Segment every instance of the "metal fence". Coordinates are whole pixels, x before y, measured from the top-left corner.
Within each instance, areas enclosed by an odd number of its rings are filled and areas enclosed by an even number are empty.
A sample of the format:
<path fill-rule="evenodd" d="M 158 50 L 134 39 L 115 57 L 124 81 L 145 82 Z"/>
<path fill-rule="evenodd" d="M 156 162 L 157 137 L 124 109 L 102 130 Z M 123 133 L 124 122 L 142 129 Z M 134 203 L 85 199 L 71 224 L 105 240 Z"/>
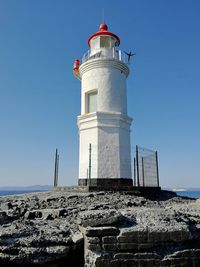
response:
<path fill-rule="evenodd" d="M 88 151 L 88 158 L 85 158 L 83 163 L 86 167 L 81 169 L 84 171 L 81 174 L 81 178 L 87 178 L 88 182 L 86 183 L 90 186 L 92 181 L 93 183 L 93 178 L 97 178 L 97 155 L 99 150 L 101 152 L 102 148 L 106 151 L 108 157 L 98 156 L 98 160 L 101 162 L 101 166 L 105 166 L 105 174 L 104 172 L 105 177 L 111 175 L 117 177 L 117 175 L 115 176 L 116 162 L 120 162 L 120 153 L 118 152 L 123 152 L 123 169 L 127 170 L 127 174 L 130 175 L 131 170 L 130 168 L 130 164 L 125 164 L 130 162 L 131 158 L 130 157 L 130 148 L 127 146 L 116 146 L 112 145 L 106 146 L 107 152 L 104 147 L 98 147 L 94 145 L 89 144 Z M 137 146 L 136 145 L 135 151 L 135 155 L 132 166 L 132 173 L 133 183 L 135 187 L 159 187 L 159 182 L 158 159 L 158 155 L 157 151 L 155 151 Z M 124 177 L 128 178 L 125 170 Z M 113 173 L 111 174 L 106 172 L 109 170 Z M 109 165 L 109 168 L 106 166 Z M 104 155 L 104 153 L 101 154 Z"/>
<path fill-rule="evenodd" d="M 155 151 L 137 146 L 136 146 L 134 162 L 134 186 L 143 187 L 159 187 L 159 180 L 158 161 L 158 156 L 157 151 Z"/>

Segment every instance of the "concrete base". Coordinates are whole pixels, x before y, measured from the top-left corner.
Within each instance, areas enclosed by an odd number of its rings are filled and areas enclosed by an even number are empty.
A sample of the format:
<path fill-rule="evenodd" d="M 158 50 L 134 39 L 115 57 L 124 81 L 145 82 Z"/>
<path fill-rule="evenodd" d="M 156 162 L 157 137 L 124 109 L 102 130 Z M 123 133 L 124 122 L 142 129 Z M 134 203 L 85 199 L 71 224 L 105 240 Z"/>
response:
<path fill-rule="evenodd" d="M 79 186 L 88 186 L 90 190 L 96 190 L 115 191 L 131 191 L 133 188 L 133 181 L 132 179 L 118 178 L 104 178 L 106 179 L 99 178 L 95 179 L 94 178 L 90 179 L 79 179 Z"/>
<path fill-rule="evenodd" d="M 142 196 L 146 197 L 150 199 L 155 199 L 166 200 L 176 196 L 176 193 L 174 192 L 169 191 L 161 190 L 161 187 L 141 187 L 133 186 L 132 181 L 132 179 L 91 179 L 91 185 L 87 185 L 87 179 L 79 179 L 79 185 L 77 186 L 58 186 L 53 188 L 53 191 L 60 192 L 82 193 L 86 192 L 105 191 L 118 191 L 123 193 L 124 194 L 132 195 L 137 196 Z"/>

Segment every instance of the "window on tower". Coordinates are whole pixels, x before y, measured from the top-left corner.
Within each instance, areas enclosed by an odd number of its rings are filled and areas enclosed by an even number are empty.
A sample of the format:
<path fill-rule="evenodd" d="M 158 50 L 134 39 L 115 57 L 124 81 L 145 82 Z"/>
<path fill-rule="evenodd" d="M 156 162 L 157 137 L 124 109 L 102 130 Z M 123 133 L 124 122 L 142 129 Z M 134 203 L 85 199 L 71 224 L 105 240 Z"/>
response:
<path fill-rule="evenodd" d="M 91 113 L 97 111 L 97 90 L 90 92 L 86 94 L 86 113 Z"/>

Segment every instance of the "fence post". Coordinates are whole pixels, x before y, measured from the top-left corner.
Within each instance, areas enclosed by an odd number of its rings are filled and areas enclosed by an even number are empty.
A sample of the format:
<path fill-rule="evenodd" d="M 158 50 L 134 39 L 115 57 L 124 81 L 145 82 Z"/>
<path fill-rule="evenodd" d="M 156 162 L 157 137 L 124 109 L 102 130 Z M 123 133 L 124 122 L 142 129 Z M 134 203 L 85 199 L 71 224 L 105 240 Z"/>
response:
<path fill-rule="evenodd" d="M 54 176 L 54 187 L 57 187 L 58 185 L 58 162 L 59 160 L 58 149 L 56 149 L 55 157 L 55 161 Z"/>
<path fill-rule="evenodd" d="M 91 185 L 91 142 L 89 145 L 89 160 L 88 173 L 88 183 L 89 181 L 88 185 Z"/>
<path fill-rule="evenodd" d="M 58 176 L 59 162 L 59 153 L 57 156 L 57 172 L 56 176 L 57 178 L 57 182 L 56 182 L 58 186 Z"/>
<path fill-rule="evenodd" d="M 137 175 L 137 182 L 138 188 L 140 186 L 139 175 L 139 168 L 138 155 L 138 147 L 136 144 L 136 161 Z"/>
<path fill-rule="evenodd" d="M 157 151 L 155 152 L 156 156 L 156 164 L 157 178 L 157 186 L 159 187 L 160 186 L 159 181 L 159 174 L 158 161 L 158 155 Z"/>
<path fill-rule="evenodd" d="M 136 186 L 136 158 L 134 156 L 134 186 Z"/>
<path fill-rule="evenodd" d="M 145 182 L 144 169 L 144 158 L 142 156 L 142 172 L 143 184 L 143 188 L 145 186 Z"/>

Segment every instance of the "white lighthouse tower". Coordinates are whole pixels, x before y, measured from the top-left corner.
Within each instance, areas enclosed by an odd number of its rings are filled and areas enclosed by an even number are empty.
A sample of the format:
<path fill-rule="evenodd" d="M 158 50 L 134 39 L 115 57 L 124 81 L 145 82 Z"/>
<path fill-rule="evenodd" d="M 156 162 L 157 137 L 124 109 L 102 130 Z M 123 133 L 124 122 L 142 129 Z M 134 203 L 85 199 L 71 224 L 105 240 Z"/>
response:
<path fill-rule="evenodd" d="M 129 69 L 123 53 L 119 50 L 120 40 L 118 36 L 109 31 L 106 24 L 101 24 L 98 32 L 89 37 L 88 42 L 90 49 L 83 57 L 82 62 L 75 60 L 74 67 L 74 74 L 81 82 L 81 114 L 78 118 L 78 123 L 80 140 L 79 149 L 79 186 L 89 186 L 94 189 L 107 190 L 129 190 L 133 186 L 131 168 L 130 128 L 132 120 L 127 114 L 127 103 L 126 80 L 129 74 Z"/>

